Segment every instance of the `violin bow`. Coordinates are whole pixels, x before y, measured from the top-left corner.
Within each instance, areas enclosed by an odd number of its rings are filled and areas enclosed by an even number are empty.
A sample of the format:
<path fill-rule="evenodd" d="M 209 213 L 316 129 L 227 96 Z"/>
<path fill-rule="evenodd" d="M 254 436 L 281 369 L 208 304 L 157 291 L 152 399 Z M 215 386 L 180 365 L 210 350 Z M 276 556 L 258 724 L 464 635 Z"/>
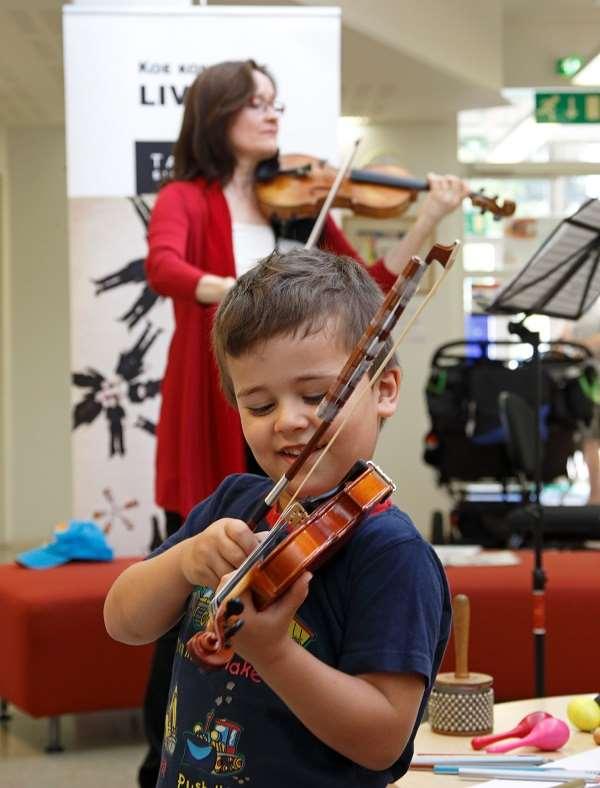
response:
<path fill-rule="evenodd" d="M 309 479 L 320 463 L 327 452 L 342 430 L 362 398 L 375 384 L 410 329 L 442 284 L 452 266 L 461 242 L 457 240 L 450 246 L 444 246 L 436 243 L 429 254 L 431 254 L 437 246 L 449 254 L 444 262 L 438 258 L 434 258 L 444 266 L 443 274 L 435 283 L 428 293 L 426 297 L 399 334 L 389 351 L 383 359 L 365 387 L 361 392 L 328 442 L 290 500 L 282 514 L 282 518 L 291 507 L 297 498 L 301 488 Z M 327 394 L 317 409 L 317 414 L 327 398 Z"/>
<path fill-rule="evenodd" d="M 445 269 L 451 265 L 457 252 L 459 241 L 450 246 L 434 244 L 424 261 L 415 256 L 411 257 L 387 294 L 378 311 L 370 322 L 339 375 L 325 395 L 318 407 L 317 414 L 322 420 L 303 450 L 254 511 L 248 521 L 249 527 L 253 530 L 297 474 L 356 387 L 359 381 L 374 361 L 416 290 L 427 267 L 436 259 Z M 425 299 L 418 314 L 430 300 L 442 281 L 442 276 Z"/>
<path fill-rule="evenodd" d="M 419 281 L 426 266 L 436 259 L 443 267 L 443 274 L 434 284 L 423 301 L 402 330 L 370 379 L 368 383 L 359 394 L 351 408 L 344 414 L 344 418 L 321 452 L 295 492 L 275 524 L 274 529 L 284 518 L 296 500 L 302 488 L 316 470 L 363 397 L 375 384 L 408 332 L 439 288 L 452 267 L 461 242 L 457 240 L 450 246 L 434 244 L 423 263 L 417 256 L 412 256 L 408 265 L 414 262 L 423 266 Z M 376 359 L 379 351 L 396 324 L 406 304 L 418 287 L 418 282 L 407 299 L 398 300 L 398 308 L 389 313 L 383 329 L 382 338 L 378 349 L 373 355 L 370 363 L 365 364 L 359 361 L 356 367 L 357 374 L 351 375 L 354 382 L 350 390 L 342 380 L 344 372 L 357 352 L 357 347 L 340 374 L 317 408 L 317 415 L 328 420 L 321 423 L 317 429 L 320 434 L 324 433 L 323 423 L 330 424 L 356 387 L 364 374 Z M 334 399 L 336 388 L 341 394 L 339 407 L 335 407 L 338 401 Z M 363 342 L 371 326 L 371 323 L 359 343 Z M 328 408 L 332 408 L 331 419 L 328 412 Z"/>
<path fill-rule="evenodd" d="M 286 524 L 287 517 L 303 487 L 322 461 L 363 396 L 376 382 L 409 330 L 441 285 L 453 263 L 460 245 L 459 240 L 448 246 L 435 243 L 423 262 L 418 256 L 411 257 L 387 294 L 378 311 L 371 320 L 340 373 L 319 404 L 317 414 L 322 420 L 303 450 L 290 467 L 253 511 L 247 524 L 253 531 L 292 480 L 301 469 L 321 438 L 357 387 L 359 382 L 375 361 L 410 300 L 416 291 L 427 268 L 436 259 L 443 267 L 444 271 L 413 315 L 374 374 L 325 446 L 281 513 L 265 538 L 248 556 L 221 588 L 216 591 L 209 605 L 209 614 L 213 621 L 221 604 L 228 598 L 232 599 L 242 593 L 249 581 L 251 569 L 279 538 L 279 533 Z"/>
<path fill-rule="evenodd" d="M 327 215 L 341 185 L 351 168 L 353 160 L 356 154 L 361 139 L 357 137 L 343 167 L 340 168 L 323 204 L 304 247 L 306 249 L 311 249 L 315 244 L 319 237 Z"/>

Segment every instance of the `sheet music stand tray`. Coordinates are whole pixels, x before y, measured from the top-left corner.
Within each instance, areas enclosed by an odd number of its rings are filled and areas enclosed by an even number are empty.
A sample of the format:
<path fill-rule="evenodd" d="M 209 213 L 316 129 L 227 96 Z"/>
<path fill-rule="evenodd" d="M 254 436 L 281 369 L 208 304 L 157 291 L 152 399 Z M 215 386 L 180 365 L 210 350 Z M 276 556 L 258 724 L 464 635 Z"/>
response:
<path fill-rule="evenodd" d="M 539 351 L 540 335 L 524 326 L 525 319 L 532 314 L 576 320 L 590 308 L 600 295 L 600 200 L 590 198 L 571 216 L 560 223 L 525 265 L 500 291 L 486 310 L 490 314 L 524 314 L 520 321 L 510 321 L 508 329 L 523 341 L 531 345 L 536 384 L 535 391 L 535 464 L 534 493 L 531 509 L 533 517 L 533 540 L 535 560 L 533 575 L 533 629 L 535 656 L 535 692 L 537 697 L 545 696 L 545 594 L 546 576 L 542 564 L 543 541 L 543 509 L 540 503 L 542 458 L 539 413 L 542 396 L 542 368 Z"/>

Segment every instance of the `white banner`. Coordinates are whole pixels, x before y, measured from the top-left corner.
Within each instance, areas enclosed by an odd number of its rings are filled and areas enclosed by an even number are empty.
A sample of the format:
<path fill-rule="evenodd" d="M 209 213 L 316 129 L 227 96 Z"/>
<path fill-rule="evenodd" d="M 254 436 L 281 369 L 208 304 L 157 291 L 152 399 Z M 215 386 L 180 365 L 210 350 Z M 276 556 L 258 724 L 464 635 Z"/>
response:
<path fill-rule="evenodd" d="M 178 135 L 185 89 L 203 67 L 224 60 L 254 59 L 271 70 L 279 86 L 279 97 L 287 106 L 281 125 L 281 150 L 287 153 L 301 152 L 337 160 L 337 124 L 340 106 L 340 9 L 328 8 L 252 7 L 199 7 L 169 10 L 92 10 L 71 5 L 64 8 L 64 41 L 68 179 L 68 197 L 128 196 L 136 193 L 135 144 L 142 142 L 173 142 Z"/>
<path fill-rule="evenodd" d="M 73 414 L 73 517 L 97 521 L 118 555 L 146 553 L 155 530 L 165 531 L 161 512 L 153 505 L 155 434 L 160 402 L 159 390 L 171 332 L 171 304 L 148 289 L 144 279 L 145 235 L 156 187 L 168 167 L 171 146 L 179 131 L 185 90 L 202 68 L 220 61 L 252 58 L 270 68 L 287 111 L 281 123 L 280 146 L 283 153 L 300 152 L 337 160 L 337 129 L 340 95 L 340 13 L 336 8 L 198 7 L 182 9 L 117 9 L 68 6 L 64 8 L 67 158 L 70 227 Z"/>

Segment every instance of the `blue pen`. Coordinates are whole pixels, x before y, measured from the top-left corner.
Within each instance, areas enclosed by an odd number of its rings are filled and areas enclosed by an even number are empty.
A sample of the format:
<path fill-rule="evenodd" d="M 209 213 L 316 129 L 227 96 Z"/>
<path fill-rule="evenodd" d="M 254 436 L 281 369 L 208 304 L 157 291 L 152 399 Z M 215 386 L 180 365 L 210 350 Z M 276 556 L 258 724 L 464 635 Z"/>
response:
<path fill-rule="evenodd" d="M 414 755 L 410 763 L 411 768 L 431 768 L 437 765 L 444 765 L 465 766 L 474 765 L 495 767 L 497 765 L 513 765 L 520 766 L 539 765 L 551 762 L 551 759 L 542 755 L 523 755 L 459 754 L 419 754 Z"/>
<path fill-rule="evenodd" d="M 496 762 L 486 766 L 481 760 L 476 764 L 463 763 L 451 764 L 434 764 L 433 769 L 434 773 L 458 775 L 460 770 L 466 768 L 475 768 L 478 770 L 516 770 L 538 770 L 538 765 L 522 764 L 516 764 L 508 762 Z"/>
<path fill-rule="evenodd" d="M 535 781 L 545 781 L 558 782 L 573 779 L 582 779 L 590 783 L 600 783 L 599 773 L 592 771 L 576 770 L 557 768 L 550 768 L 507 766 L 493 768 L 449 766 L 434 767 L 434 773 L 443 774 L 452 774 L 471 779 L 479 778 Z"/>

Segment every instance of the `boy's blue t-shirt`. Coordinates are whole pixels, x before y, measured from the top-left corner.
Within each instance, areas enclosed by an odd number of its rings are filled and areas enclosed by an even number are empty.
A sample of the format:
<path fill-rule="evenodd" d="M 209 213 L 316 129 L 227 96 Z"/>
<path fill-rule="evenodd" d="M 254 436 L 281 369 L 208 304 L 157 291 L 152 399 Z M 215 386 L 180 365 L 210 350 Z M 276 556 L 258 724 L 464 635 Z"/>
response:
<path fill-rule="evenodd" d="M 379 672 L 417 673 L 423 675 L 426 691 L 411 738 L 399 760 L 389 769 L 379 773 L 364 768 L 331 749 L 312 734 L 265 683 L 251 665 L 235 654 L 225 668 L 207 674 L 186 655 L 186 641 L 204 626 L 212 590 L 201 586 L 193 592 L 181 622 L 169 696 L 158 788 L 216 788 L 242 785 L 251 788 L 351 788 L 382 788 L 406 772 L 413 753 L 413 739 L 448 640 L 451 615 L 449 593 L 443 569 L 430 545 L 422 538 L 406 514 L 393 507 L 365 518 L 343 548 L 313 575 L 308 596 L 289 627 L 291 637 L 325 663 L 348 674 Z M 240 475 L 226 478 L 213 495 L 192 510 L 184 525 L 155 552 L 154 556 L 186 538 L 192 537 L 222 516 L 245 520 L 273 483 L 258 476 Z"/>

